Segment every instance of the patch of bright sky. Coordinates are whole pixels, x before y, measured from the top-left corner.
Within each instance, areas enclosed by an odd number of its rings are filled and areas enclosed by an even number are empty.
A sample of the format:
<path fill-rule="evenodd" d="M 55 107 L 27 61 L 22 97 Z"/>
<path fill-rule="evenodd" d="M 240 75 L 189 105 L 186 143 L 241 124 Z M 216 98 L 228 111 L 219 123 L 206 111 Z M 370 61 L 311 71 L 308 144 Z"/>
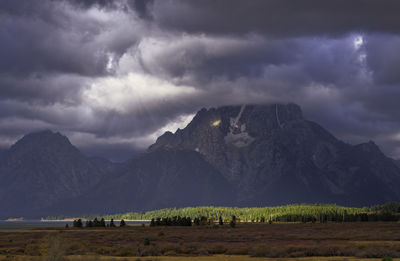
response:
<path fill-rule="evenodd" d="M 108 53 L 110 54 L 107 54 L 108 61 L 107 62 L 106 68 L 107 72 L 111 73 L 112 72 L 114 71 L 115 63 L 114 59 L 114 55 L 112 53 Z"/>
<path fill-rule="evenodd" d="M 150 134 L 142 136 L 122 137 L 117 136 L 107 137 L 100 137 L 95 135 L 91 133 L 75 132 L 66 133 L 74 145 L 75 143 L 81 147 L 87 147 L 94 146 L 100 144 L 106 145 L 121 144 L 130 144 L 134 148 L 145 149 L 156 141 L 158 137 L 165 133 L 167 131 L 176 132 L 178 128 L 183 128 L 187 126 L 193 118 L 195 114 L 184 114 L 186 115 L 181 115 L 174 120 L 170 122 L 156 131 Z"/>
<path fill-rule="evenodd" d="M 353 45 L 356 50 L 360 49 L 364 42 L 363 36 L 359 35 L 355 37 L 354 36 Z"/>
<path fill-rule="evenodd" d="M 134 112 L 135 109 L 141 109 L 143 106 L 150 107 L 154 104 L 187 98 L 188 96 L 195 95 L 198 91 L 194 88 L 190 86 L 177 86 L 165 80 L 159 79 L 150 75 L 134 73 L 130 73 L 126 75 L 118 77 L 106 77 L 95 80 L 83 93 L 83 99 L 88 107 L 119 111 L 121 113 L 127 113 Z"/>
<path fill-rule="evenodd" d="M 174 121 L 170 122 L 166 125 L 159 129 L 155 132 L 151 134 L 144 137 L 143 138 L 143 145 L 147 146 L 152 143 L 156 141 L 157 138 L 163 134 L 168 131 L 175 133 L 179 128 L 182 129 L 186 127 L 191 121 L 195 115 L 196 114 L 189 114 L 187 115 L 182 115 L 175 119 Z M 142 144 L 137 144 L 140 145 Z"/>

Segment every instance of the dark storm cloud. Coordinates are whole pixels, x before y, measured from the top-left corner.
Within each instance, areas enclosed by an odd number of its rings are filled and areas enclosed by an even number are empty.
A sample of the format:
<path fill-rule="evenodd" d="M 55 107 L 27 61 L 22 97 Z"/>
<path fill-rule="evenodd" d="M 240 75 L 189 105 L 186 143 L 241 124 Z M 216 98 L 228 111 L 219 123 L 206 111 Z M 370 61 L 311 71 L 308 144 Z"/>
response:
<path fill-rule="evenodd" d="M 196 1 L 174 0 L 155 1 L 153 8 L 153 16 L 160 25 L 172 29 L 185 31 L 189 33 L 203 33 L 226 34 L 247 33 L 251 32 L 282 36 L 327 35 L 348 33 L 349 31 L 382 32 L 398 33 L 400 29 L 400 22 L 398 15 L 400 8 L 400 3 L 396 0 L 373 1 L 369 0 L 305 0 L 301 1 L 283 0 L 254 0 L 250 1 L 232 0 L 212 0 Z"/>
<path fill-rule="evenodd" d="M 24 77 L 11 75 L 7 74 L 3 74 L 0 78 L 1 93 L 0 100 L 8 100 L 12 99 L 18 101 L 26 102 L 30 104 L 37 104 L 46 105 L 56 103 L 61 103 L 73 105 L 79 105 L 80 99 L 81 89 L 87 79 L 79 76 L 67 74 L 53 74 L 49 72 L 45 74 L 41 73 L 35 73 Z"/>
<path fill-rule="evenodd" d="M 278 73 L 283 73 L 283 68 L 287 68 L 293 74 L 293 66 L 302 71 L 302 75 L 292 75 L 288 80 L 325 83 L 334 84 L 353 77 L 358 65 L 356 54 L 353 44 L 353 37 L 349 36 L 344 39 L 337 40 L 323 37 L 286 39 L 279 40 L 249 35 L 247 38 L 233 37 L 218 38 L 186 37 L 173 41 L 169 39 L 158 45 L 161 51 L 148 54 L 142 51 L 141 62 L 148 72 L 155 74 L 165 74 L 170 77 L 186 78 L 190 75 L 190 84 L 194 83 L 198 86 L 206 88 L 208 83 L 217 77 L 225 77 L 232 80 L 242 77 L 252 78 L 259 77 L 267 70 L 274 70 Z"/>
<path fill-rule="evenodd" d="M 400 1 L 337 0 L 273 1 L 256 0 L 248 1 L 224 0 L 210 1 L 150 0 L 120 1 L 98 0 L 56 0 L 40 1 L 0 1 L 0 147 L 14 141 L 25 133 L 42 129 L 58 130 L 68 135 L 75 144 L 89 154 L 121 159 L 126 155 L 136 153 L 149 145 L 166 125 L 175 128 L 183 124 L 181 116 L 194 114 L 199 108 L 229 104 L 278 102 L 296 102 L 302 106 L 307 117 L 318 122 L 338 136 L 352 143 L 374 139 L 390 155 L 400 157 L 400 118 L 399 114 L 400 80 L 398 70 L 400 63 L 400 21 L 397 17 L 400 10 Z"/>
<path fill-rule="evenodd" d="M 381 34 L 376 37 L 370 37 L 366 43 L 366 49 L 369 54 L 367 57 L 370 68 L 375 74 L 374 78 L 377 84 L 398 84 L 400 81 L 400 76 L 398 68 L 400 67 L 400 35 L 393 35 Z"/>
<path fill-rule="evenodd" d="M 133 9 L 134 9 L 141 19 L 152 19 L 152 16 L 149 9 L 150 9 L 153 4 L 154 1 L 152 0 L 132 0 L 128 1 L 128 3 L 131 7 Z"/>
<path fill-rule="evenodd" d="M 195 86 L 200 89 L 206 89 L 209 96 L 203 100 L 204 106 L 217 106 L 223 104 L 251 102 L 296 102 L 303 105 L 306 116 L 321 123 L 335 134 L 349 142 L 362 142 L 372 138 L 381 143 L 384 150 L 392 155 L 398 144 L 386 138 L 400 129 L 399 104 L 399 82 L 390 85 L 381 83 L 378 77 L 381 67 L 375 68 L 368 57 L 378 56 L 380 60 L 395 63 L 400 61 L 395 54 L 390 58 L 390 51 L 386 52 L 379 48 L 370 48 L 370 43 L 381 36 L 376 34 L 362 35 L 348 33 L 347 35 L 339 38 L 315 37 L 307 37 L 279 40 L 260 37 L 236 38 L 229 36 L 222 39 L 210 37 L 205 40 L 201 37 L 177 40 L 170 45 L 166 39 L 161 52 L 152 52 L 151 56 L 143 52 L 142 62 L 148 71 L 158 75 L 165 74 L 172 79 L 179 78 L 178 82 Z M 396 41 L 388 41 L 387 45 L 393 46 Z M 257 70 L 249 70 L 253 65 Z M 379 57 L 384 51 L 385 55 Z"/>
<path fill-rule="evenodd" d="M 155 73 L 165 73 L 171 77 L 183 77 L 189 74 L 199 82 L 198 85 L 204 84 L 210 79 L 217 75 L 223 75 L 230 78 L 236 78 L 244 75 L 250 77 L 259 75 L 262 71 L 264 65 L 279 65 L 293 62 L 296 58 L 297 49 L 300 45 L 299 41 L 277 40 L 271 40 L 261 37 L 253 36 L 243 39 L 230 37 L 208 38 L 199 36 L 197 37 L 186 37 L 173 41 L 168 40 L 160 44 L 161 53 L 153 54 L 154 58 L 143 56 L 142 61 L 143 66 L 149 71 Z"/>
<path fill-rule="evenodd" d="M 101 11 L 91 13 L 87 10 L 76 9 L 65 1 L 40 1 L 40 5 L 34 1 L 4 1 L 0 2 L 0 34 L 1 38 L 0 47 L 0 78 L 1 94 L 0 99 L 14 99 L 47 104 L 57 102 L 72 104 L 79 102 L 79 96 L 86 83 L 85 77 L 95 77 L 112 74 L 107 68 L 110 58 L 117 59 L 130 47 L 136 44 L 139 39 L 136 35 L 136 31 L 121 33 L 112 28 L 122 22 L 116 17 L 117 22 L 109 22 L 102 17 L 105 13 Z M 113 18 L 119 14 L 115 13 L 106 18 Z M 105 0 L 98 3 L 105 4 Z M 120 30 L 127 29 L 122 26 Z"/>
<path fill-rule="evenodd" d="M 0 59 L 0 73 L 6 73 L 20 75 L 25 75 L 35 72 L 42 72 L 46 73 L 59 72 L 93 76 L 105 74 L 108 60 L 107 53 L 114 52 L 118 55 L 135 42 L 135 39 L 130 39 L 129 43 L 122 36 L 118 44 L 109 39 L 95 39 L 108 27 L 105 23 L 94 19 L 86 18 L 83 14 L 77 17 L 72 13 L 66 13 L 61 9 L 64 7 L 56 5 L 56 1 L 51 4 L 44 0 L 42 9 L 35 7 L 21 14 L 13 15 L 13 12 L 0 15 L 0 22 L 2 26 L 0 29 L 1 38 Z"/>
<path fill-rule="evenodd" d="M 117 8 L 118 6 L 118 1 L 108 0 L 69 0 L 67 1 L 71 3 L 77 5 L 82 8 L 87 8 L 95 6 L 97 7 L 104 8 Z"/>

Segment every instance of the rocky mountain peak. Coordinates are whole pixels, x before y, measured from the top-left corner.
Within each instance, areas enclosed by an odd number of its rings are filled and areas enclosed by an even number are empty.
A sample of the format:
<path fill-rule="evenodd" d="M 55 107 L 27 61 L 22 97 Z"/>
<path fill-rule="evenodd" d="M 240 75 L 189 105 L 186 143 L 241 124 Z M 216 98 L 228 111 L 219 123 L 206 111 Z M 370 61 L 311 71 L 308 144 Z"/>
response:
<path fill-rule="evenodd" d="M 3 182 L 0 186 L 0 198 L 5 202 L 0 209 L 3 213 L 7 213 L 18 207 L 22 216 L 25 211 L 39 210 L 49 207 L 59 200 L 80 195 L 96 184 L 110 169 L 108 162 L 101 162 L 88 158 L 79 151 L 76 147 L 72 145 L 67 137 L 57 132 L 53 132 L 48 130 L 27 134 L 13 145 L 4 153 L 2 161 L 0 163 L 0 177 Z"/>
<path fill-rule="evenodd" d="M 380 148 L 378 146 L 374 141 L 371 140 L 365 143 L 362 143 L 356 146 L 358 147 L 364 151 L 367 152 L 374 152 L 376 153 L 381 152 Z"/>
<path fill-rule="evenodd" d="M 258 105 L 245 105 L 226 106 L 218 107 L 219 108 L 202 109 L 197 113 L 193 120 L 188 126 L 189 129 L 208 122 L 211 127 L 217 127 L 221 128 L 225 131 L 229 131 L 230 126 L 231 127 L 238 130 L 244 125 L 259 124 L 267 125 L 263 127 L 273 128 L 280 127 L 288 121 L 299 120 L 303 119 L 301 108 L 295 104 L 280 104 Z"/>
<path fill-rule="evenodd" d="M 382 153 L 377 145 L 371 141 L 367 143 L 353 146 L 340 141 L 318 124 L 304 119 L 301 108 L 295 104 L 269 104 L 261 105 L 224 106 L 219 108 L 201 109 L 187 127 L 174 133 L 168 132 L 163 135 L 149 149 L 149 153 L 162 149 L 174 149 L 195 151 L 203 156 L 205 160 L 217 169 L 231 184 L 237 192 L 239 202 L 262 202 L 262 198 L 269 198 L 269 202 L 280 203 L 284 194 L 275 188 L 282 187 L 290 190 L 290 195 L 308 202 L 318 202 L 317 196 L 326 193 L 326 198 L 339 198 L 343 200 L 346 196 L 353 195 L 354 191 L 348 189 L 354 181 L 361 177 L 370 179 L 372 184 L 378 184 L 375 179 L 379 179 L 382 187 L 384 182 L 399 183 L 400 179 L 397 167 Z M 353 200 L 360 202 L 368 197 L 372 201 L 379 197 L 370 192 L 362 198 Z M 387 194 L 394 198 L 398 194 L 392 189 Z M 376 169 L 382 169 L 382 173 L 390 173 L 386 175 L 379 173 Z M 364 189 L 366 185 L 359 185 Z"/>
<path fill-rule="evenodd" d="M 11 146 L 10 151 L 11 152 L 21 151 L 22 150 L 27 152 L 36 151 L 56 150 L 57 151 L 68 149 L 76 150 L 74 146 L 70 142 L 68 138 L 58 132 L 54 132 L 49 130 L 43 130 L 45 131 L 34 132 L 26 135 L 15 143 L 15 144 Z"/>
<path fill-rule="evenodd" d="M 220 143 L 220 145 L 226 145 L 241 148 L 247 147 L 257 139 L 270 135 L 275 132 L 285 128 L 290 123 L 304 120 L 301 109 L 298 105 L 290 103 L 291 104 L 249 105 L 227 106 L 199 110 L 187 127 L 182 130 L 178 130 L 175 134 L 167 132 L 160 136 L 156 143 L 150 146 L 149 150 L 153 150 L 161 147 L 165 148 L 178 147 L 200 151 L 202 147 L 212 144 Z"/>
<path fill-rule="evenodd" d="M 365 155 L 372 159 L 385 158 L 386 158 L 385 154 L 384 154 L 376 143 L 370 140 L 370 141 L 356 145 L 353 147 L 362 153 L 361 154 Z"/>

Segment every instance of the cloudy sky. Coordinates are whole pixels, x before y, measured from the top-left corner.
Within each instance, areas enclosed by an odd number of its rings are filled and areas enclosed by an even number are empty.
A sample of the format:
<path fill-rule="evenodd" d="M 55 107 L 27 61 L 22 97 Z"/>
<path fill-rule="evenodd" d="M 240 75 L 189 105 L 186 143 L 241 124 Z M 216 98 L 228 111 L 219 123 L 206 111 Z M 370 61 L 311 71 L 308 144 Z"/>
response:
<path fill-rule="evenodd" d="M 373 140 L 390 156 L 400 159 L 400 0 L 304 0 L 300 1 L 280 0 L 241 0 L 148 0 L 95 1 L 61 0 L 5 0 L 0 3 L 0 147 L 6 148 L 28 132 L 46 129 L 58 130 L 68 136 L 74 144 L 86 153 L 121 160 L 143 150 L 165 131 L 185 126 L 197 110 L 203 107 L 249 103 L 294 102 L 301 106 L 306 117 L 319 123 L 345 141 L 353 144 Z"/>

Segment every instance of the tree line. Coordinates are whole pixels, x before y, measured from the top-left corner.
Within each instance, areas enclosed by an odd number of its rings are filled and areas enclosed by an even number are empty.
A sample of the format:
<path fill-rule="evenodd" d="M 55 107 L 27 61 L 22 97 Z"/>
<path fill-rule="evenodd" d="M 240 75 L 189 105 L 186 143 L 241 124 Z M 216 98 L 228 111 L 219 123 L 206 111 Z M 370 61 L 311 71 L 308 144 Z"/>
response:
<path fill-rule="evenodd" d="M 212 225 L 216 225 L 216 220 L 212 218 L 210 219 L 204 216 L 194 218 L 193 220 L 189 217 L 185 217 L 175 216 L 171 218 L 170 217 L 162 218 L 152 218 L 150 223 L 150 227 L 163 226 L 189 226 L 196 225 L 194 226 Z M 236 226 L 236 217 L 232 215 L 231 221 L 230 219 L 229 224 L 232 228 Z M 221 216 L 220 216 L 218 220 L 218 224 L 223 227 L 224 223 L 224 222 Z"/>
<path fill-rule="evenodd" d="M 228 222 L 234 215 L 240 222 L 335 222 L 379 221 L 400 221 L 400 203 L 393 202 L 386 204 L 360 208 L 346 207 L 329 204 L 298 204 L 273 207 L 248 208 L 226 207 L 217 207 L 211 206 L 201 207 L 169 208 L 145 212 L 146 213 L 134 212 L 110 215 L 101 215 L 101 217 L 107 220 L 115 219 L 136 220 L 149 220 L 158 218 L 163 219 L 177 217 L 188 217 L 193 221 L 197 218 L 205 217 L 208 220 L 212 219 L 216 220 L 220 218 Z M 52 216 L 47 219 L 57 219 Z M 85 217 L 91 219 L 91 215 Z"/>
<path fill-rule="evenodd" d="M 95 220 L 86 220 L 84 226 L 82 219 L 77 219 L 73 221 L 73 227 L 77 228 L 81 228 L 86 227 L 86 228 L 97 227 L 116 227 L 113 217 L 107 225 L 104 218 L 102 218 L 99 220 L 98 221 L 97 217 L 93 219 Z M 126 223 L 122 218 L 119 225 L 119 227 L 125 227 L 126 225 Z M 70 227 L 69 226 L 67 223 L 66 228 Z"/>

